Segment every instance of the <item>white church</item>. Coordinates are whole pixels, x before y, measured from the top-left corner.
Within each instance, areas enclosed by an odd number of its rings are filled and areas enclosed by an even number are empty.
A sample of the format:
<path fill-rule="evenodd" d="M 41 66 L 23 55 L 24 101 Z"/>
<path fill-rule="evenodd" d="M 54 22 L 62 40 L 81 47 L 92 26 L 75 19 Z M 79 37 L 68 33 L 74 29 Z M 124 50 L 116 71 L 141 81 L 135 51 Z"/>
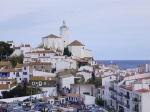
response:
<path fill-rule="evenodd" d="M 69 34 L 69 29 L 66 25 L 64 20 L 63 23 L 63 24 L 60 28 L 60 37 L 55 35 L 51 34 L 42 38 L 42 43 L 37 47 L 42 48 L 53 50 L 56 51 L 54 50 L 59 50 L 63 52 L 64 48 L 67 47 L 68 47 L 69 51 L 72 53 L 72 57 L 75 58 L 81 58 L 88 57 L 92 57 L 92 51 L 85 49 L 85 45 L 80 42 L 76 40 L 70 43 L 69 44 L 68 32 Z"/>

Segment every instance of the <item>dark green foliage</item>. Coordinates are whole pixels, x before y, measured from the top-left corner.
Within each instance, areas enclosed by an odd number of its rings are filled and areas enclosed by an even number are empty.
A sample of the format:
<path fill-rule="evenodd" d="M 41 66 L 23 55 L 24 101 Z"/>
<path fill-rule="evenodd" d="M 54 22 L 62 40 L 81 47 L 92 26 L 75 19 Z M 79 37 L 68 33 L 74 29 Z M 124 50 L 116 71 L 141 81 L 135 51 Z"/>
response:
<path fill-rule="evenodd" d="M 25 81 L 23 85 L 24 96 L 26 96 L 27 87 L 27 83 Z"/>
<path fill-rule="evenodd" d="M 94 84 L 96 88 L 97 87 L 102 85 L 102 79 L 100 78 L 96 78 L 94 81 L 91 77 L 86 83 L 90 84 Z"/>
<path fill-rule="evenodd" d="M 51 72 L 54 73 L 56 70 L 56 68 L 53 68 Z"/>
<path fill-rule="evenodd" d="M 81 66 L 81 63 L 79 61 L 78 63 L 78 68 L 82 67 Z"/>
<path fill-rule="evenodd" d="M 75 84 L 78 84 L 80 79 L 81 78 L 75 78 L 74 80 Z"/>
<path fill-rule="evenodd" d="M 13 67 L 14 67 L 18 64 L 16 63 L 22 64 L 23 62 L 23 60 L 24 56 L 22 55 L 18 56 L 14 56 L 10 58 L 10 62 L 11 62 Z"/>
<path fill-rule="evenodd" d="M 104 106 L 104 101 L 100 98 L 98 99 L 96 99 L 96 104 L 102 106 Z"/>
<path fill-rule="evenodd" d="M 63 55 L 67 55 L 69 57 L 73 54 L 69 51 L 68 47 L 65 47 L 64 50 Z"/>
<path fill-rule="evenodd" d="M 12 47 L 11 49 L 9 44 L 2 41 L 0 41 L 0 60 L 5 59 L 6 59 L 13 53 L 14 49 Z"/>
<path fill-rule="evenodd" d="M 34 87 L 27 87 L 27 83 L 25 82 L 22 84 L 17 85 L 17 87 L 16 87 L 8 92 L 9 91 L 6 91 L 2 92 L 3 99 L 4 98 L 8 98 L 19 97 L 31 95 L 31 93 L 34 94 L 36 94 L 37 91 L 37 93 L 41 91 L 41 89 L 37 87 L 38 88 Z"/>

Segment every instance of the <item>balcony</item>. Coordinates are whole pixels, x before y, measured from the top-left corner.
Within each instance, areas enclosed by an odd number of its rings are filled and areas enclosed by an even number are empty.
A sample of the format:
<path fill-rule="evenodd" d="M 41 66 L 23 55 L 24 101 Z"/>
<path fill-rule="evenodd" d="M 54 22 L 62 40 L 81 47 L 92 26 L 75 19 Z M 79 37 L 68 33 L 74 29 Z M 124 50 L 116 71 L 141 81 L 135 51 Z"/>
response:
<path fill-rule="evenodd" d="M 110 97 L 114 100 L 117 100 L 117 98 L 113 96 Z"/>
<path fill-rule="evenodd" d="M 130 96 L 129 95 L 125 95 L 123 96 L 127 99 L 130 99 Z"/>
<path fill-rule="evenodd" d="M 123 96 L 123 93 L 119 92 L 118 94 L 119 96 Z"/>
<path fill-rule="evenodd" d="M 139 112 L 139 109 L 137 108 L 133 108 L 134 112 Z"/>
<path fill-rule="evenodd" d="M 133 101 L 136 102 L 140 102 L 142 101 L 137 98 L 133 98 Z"/>
<path fill-rule="evenodd" d="M 109 87 L 110 92 L 111 91 L 114 91 L 114 87 Z"/>
<path fill-rule="evenodd" d="M 124 105 L 124 102 L 123 101 L 119 101 L 117 102 L 121 105 Z"/>
<path fill-rule="evenodd" d="M 125 107 L 130 108 L 130 105 L 125 105 Z"/>

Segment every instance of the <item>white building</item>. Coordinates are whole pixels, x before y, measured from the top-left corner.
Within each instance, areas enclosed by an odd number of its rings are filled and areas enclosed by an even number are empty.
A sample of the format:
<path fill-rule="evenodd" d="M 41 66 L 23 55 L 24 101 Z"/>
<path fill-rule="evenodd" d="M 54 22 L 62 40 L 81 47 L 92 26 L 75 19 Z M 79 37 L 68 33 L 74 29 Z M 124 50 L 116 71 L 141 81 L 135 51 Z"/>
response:
<path fill-rule="evenodd" d="M 51 62 L 52 64 L 52 68 L 55 68 L 56 66 L 56 62 L 60 61 L 66 58 L 64 57 L 66 56 L 64 56 L 60 54 L 57 53 L 59 52 L 52 50 L 48 50 L 40 49 L 37 49 L 33 50 L 31 52 L 27 52 L 24 57 L 24 62 L 23 60 L 24 63 L 37 62 Z"/>
<path fill-rule="evenodd" d="M 5 91 L 9 91 L 17 86 L 15 84 L 16 81 L 13 79 L 0 79 L 0 97 L 2 97 L 2 92 Z"/>
<path fill-rule="evenodd" d="M 26 52 L 30 52 L 31 50 L 30 44 L 22 44 L 18 47 L 14 47 L 16 46 L 12 47 L 14 48 L 14 52 L 11 54 L 11 58 L 13 56 L 18 56 L 22 54 L 23 55 L 25 55 Z"/>
<path fill-rule="evenodd" d="M 76 69 L 77 67 L 77 62 L 75 60 L 69 59 L 63 59 L 63 60 L 56 62 L 56 71 L 60 71 L 66 69 Z"/>
<path fill-rule="evenodd" d="M 95 104 L 95 97 L 93 96 L 87 95 L 83 95 L 71 93 L 67 95 L 68 101 L 75 104 L 81 105 L 85 104 L 86 105 L 90 105 Z"/>
<path fill-rule="evenodd" d="M 55 50 L 58 49 L 62 51 L 63 51 L 66 46 L 67 46 L 69 42 L 68 38 L 68 34 L 69 30 L 64 21 L 63 20 L 63 24 L 60 28 L 60 37 L 56 36 L 52 34 L 49 35 L 42 38 L 42 43 L 38 46 L 41 48 L 45 48 L 54 50 L 55 48 Z"/>
<path fill-rule="evenodd" d="M 80 42 L 76 40 L 74 41 L 68 45 L 69 50 L 72 54 L 73 58 L 81 58 L 88 57 L 92 57 L 92 52 L 89 50 L 85 49 L 85 45 Z"/>
<path fill-rule="evenodd" d="M 117 111 L 132 112 L 149 112 L 150 108 L 147 104 L 150 98 L 150 73 L 134 73 L 132 74 L 127 74 L 123 76 L 125 77 L 120 77 L 120 79 L 117 79 L 113 81 L 109 82 L 105 81 L 104 98 L 102 94 L 102 96 L 107 103 L 107 105 L 111 106 L 113 108 Z"/>
<path fill-rule="evenodd" d="M 80 94 L 81 95 L 85 95 L 96 96 L 96 92 L 95 85 L 93 84 L 71 84 L 71 93 Z"/>
<path fill-rule="evenodd" d="M 67 74 L 69 75 L 65 75 L 59 76 L 59 81 L 60 89 L 65 88 L 66 88 L 70 89 L 70 85 L 73 84 L 74 84 L 74 76 L 71 74 Z"/>

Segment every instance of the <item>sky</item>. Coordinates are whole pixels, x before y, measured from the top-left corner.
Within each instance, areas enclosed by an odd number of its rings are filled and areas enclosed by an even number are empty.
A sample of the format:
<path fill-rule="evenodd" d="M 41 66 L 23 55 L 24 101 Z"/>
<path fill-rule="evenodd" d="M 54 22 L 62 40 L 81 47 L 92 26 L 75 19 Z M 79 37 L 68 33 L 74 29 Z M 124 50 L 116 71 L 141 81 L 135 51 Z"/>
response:
<path fill-rule="evenodd" d="M 73 0 L 0 0 L 0 41 L 6 41 L 13 40 L 16 46 L 19 46 L 21 43 L 26 44 L 30 44 L 33 48 L 38 46 L 42 41 L 42 37 L 52 34 L 60 36 L 60 32 L 59 29 L 62 24 L 62 21 L 65 21 L 67 26 L 69 27 L 69 41 L 71 42 L 77 40 L 84 44 L 87 49 L 92 50 L 93 57 L 97 60 L 150 60 L 150 0 L 79 0 L 81 1 Z"/>

